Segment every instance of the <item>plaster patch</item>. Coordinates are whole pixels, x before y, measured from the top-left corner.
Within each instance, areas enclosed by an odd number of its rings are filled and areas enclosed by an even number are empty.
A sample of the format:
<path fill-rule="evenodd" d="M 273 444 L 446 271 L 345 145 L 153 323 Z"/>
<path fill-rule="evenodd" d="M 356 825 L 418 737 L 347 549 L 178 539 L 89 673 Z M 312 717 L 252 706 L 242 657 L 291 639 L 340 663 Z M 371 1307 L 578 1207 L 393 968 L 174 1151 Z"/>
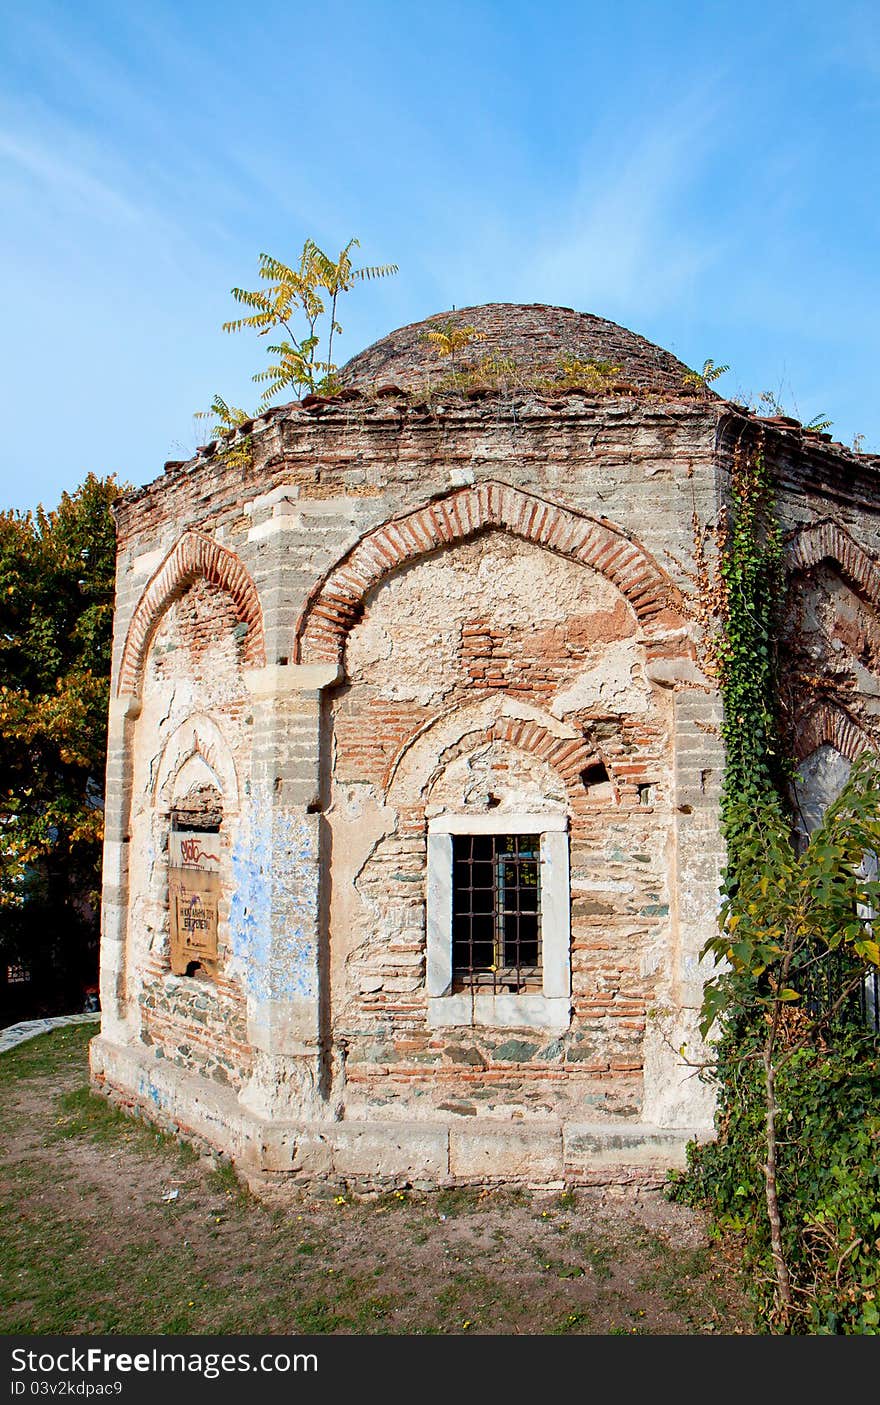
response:
<path fill-rule="evenodd" d="M 602 710 L 613 715 L 643 715 L 652 710 L 650 689 L 644 678 L 641 646 L 634 640 L 624 640 L 603 645 L 601 651 L 591 651 L 591 665 L 579 674 L 571 685 L 558 693 L 549 710 L 557 717 L 576 711 Z"/>
<path fill-rule="evenodd" d="M 852 763 L 829 743 L 823 743 L 799 764 L 794 788 L 798 829 L 804 834 L 810 835 L 820 824 L 826 808 L 836 799 L 848 779 Z"/>
<path fill-rule="evenodd" d="M 575 660 L 595 639 L 632 631 L 636 625 L 618 590 L 598 572 L 496 530 L 421 560 L 389 576 L 366 598 L 364 616 L 350 632 L 346 651 L 347 673 L 352 684 L 370 679 L 379 696 L 399 702 L 412 701 L 427 706 L 457 687 L 473 685 L 476 665 L 467 648 L 468 630 L 486 621 L 496 669 L 533 671 L 531 652 L 539 659 L 555 653 L 558 676 L 571 676 L 573 665 L 564 641 L 570 631 Z M 379 678 L 372 670 L 377 661 L 391 663 Z"/>

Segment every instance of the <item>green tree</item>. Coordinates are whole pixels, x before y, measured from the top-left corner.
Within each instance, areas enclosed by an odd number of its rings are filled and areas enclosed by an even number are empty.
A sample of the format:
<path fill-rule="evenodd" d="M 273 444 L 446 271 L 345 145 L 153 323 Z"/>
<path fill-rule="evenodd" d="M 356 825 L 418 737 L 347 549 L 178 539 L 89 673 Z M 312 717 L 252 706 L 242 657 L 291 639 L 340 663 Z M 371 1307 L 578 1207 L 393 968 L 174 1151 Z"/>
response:
<path fill-rule="evenodd" d="M 699 389 L 705 389 L 713 382 L 728 372 L 730 368 L 729 364 L 717 365 L 711 357 L 704 361 L 702 369 L 698 372 L 689 368 L 682 379 L 684 384 Z"/>
<path fill-rule="evenodd" d="M 103 815 L 102 811 L 115 568 L 115 529 L 110 507 L 121 490 L 114 477 L 89 476 L 74 493 L 65 493 L 54 511 L 0 512 L 0 960 L 26 966 L 40 990 L 70 997 L 95 954 Z"/>
<path fill-rule="evenodd" d="M 282 390 L 325 392 L 334 390 L 337 367 L 332 361 L 333 336 L 343 333 L 336 316 L 339 297 L 358 283 L 392 275 L 399 271 L 395 263 L 354 268 L 350 251 L 360 243 L 353 237 L 335 260 L 322 251 L 312 239 L 306 239 L 297 266 L 289 266 L 267 254 L 259 254 L 259 275 L 265 286 L 254 290 L 232 288 L 232 297 L 249 311 L 245 316 L 223 323 L 224 331 L 256 330 L 262 336 L 281 329 L 287 336 L 267 349 L 278 358 L 273 364 L 253 376 L 254 382 L 267 384 L 260 401 L 264 405 Z M 325 296 L 330 302 L 328 339 L 326 360 L 318 357 L 326 311 Z"/>
<path fill-rule="evenodd" d="M 245 424 L 253 417 L 244 409 L 227 403 L 221 395 L 215 394 L 209 411 L 196 411 L 195 418 L 201 420 L 214 420 L 209 432 L 211 438 L 217 440 L 228 440 Z M 220 450 L 220 455 L 228 467 L 235 468 L 248 468 L 251 462 L 251 435 L 240 436 L 235 443 Z"/>
<path fill-rule="evenodd" d="M 583 359 L 572 354 L 560 358 L 559 367 L 562 374 L 562 383 L 573 388 L 582 388 L 588 391 L 605 391 L 620 377 L 622 367 L 610 361 L 593 358 Z"/>
<path fill-rule="evenodd" d="M 804 1109 L 780 1097 L 780 1081 L 792 1065 L 802 1076 L 812 1060 L 828 1065 L 833 1047 L 849 1033 L 860 1038 L 876 1068 L 876 1042 L 864 1029 L 859 997 L 867 976 L 880 966 L 880 949 L 867 914 L 880 910 L 880 883 L 865 876 L 865 854 L 880 852 L 880 763 L 867 755 L 854 765 L 848 783 L 800 854 L 782 803 L 771 793 L 728 801 L 738 839 L 735 879 L 730 874 L 718 932 L 704 947 L 724 968 L 705 988 L 702 1027 L 705 1036 L 714 1025 L 721 1035 L 725 1093 L 722 1102 L 729 1109 L 731 1091 L 749 1082 L 762 1109 L 753 1140 L 761 1173 L 775 1295 L 774 1317 L 784 1331 L 790 1330 L 803 1301 L 804 1284 L 797 1279 L 806 1257 L 801 1237 L 806 1216 L 815 1216 L 818 1198 L 814 1193 L 805 1206 L 791 1190 L 792 1174 L 779 1160 L 791 1154 L 793 1117 L 805 1121 Z M 726 1128 L 735 1141 L 744 1136 L 744 1127 Z"/>
<path fill-rule="evenodd" d="M 868 756 L 853 768 L 848 784 L 805 846 L 797 836 L 786 796 L 793 771 L 784 754 L 778 718 L 777 638 L 784 585 L 781 536 L 771 478 L 760 446 L 734 454 L 729 506 L 715 534 L 720 547 L 716 570 L 709 569 L 697 535 L 700 620 L 707 632 L 706 651 L 722 692 L 725 770 L 721 801 L 727 853 L 719 928 L 703 949 L 719 966 L 705 989 L 702 1030 L 712 1041 L 705 1071 L 717 1093 L 714 1141 L 688 1147 L 689 1172 L 674 1183 L 674 1195 L 708 1205 L 717 1222 L 741 1233 L 753 1293 L 771 1331 L 876 1333 L 880 1319 L 880 1043 L 868 1005 L 878 966 L 877 928 L 870 914 L 880 910 L 880 885 L 868 877 L 865 856 L 880 851 L 880 762 Z"/>

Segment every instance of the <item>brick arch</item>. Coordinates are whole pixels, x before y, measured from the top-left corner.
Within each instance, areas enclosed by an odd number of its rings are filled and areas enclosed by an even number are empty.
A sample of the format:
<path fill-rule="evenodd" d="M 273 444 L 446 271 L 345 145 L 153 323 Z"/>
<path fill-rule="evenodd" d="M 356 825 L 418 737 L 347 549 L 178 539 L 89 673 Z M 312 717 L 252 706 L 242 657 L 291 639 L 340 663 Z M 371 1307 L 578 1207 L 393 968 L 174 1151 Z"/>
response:
<path fill-rule="evenodd" d="M 228 592 L 232 600 L 239 620 L 248 626 L 243 648 L 245 661 L 253 667 L 265 663 L 262 611 L 256 588 L 247 570 L 235 554 L 209 537 L 197 531 L 186 531 L 178 541 L 148 583 L 132 616 L 123 651 L 118 687 L 119 694 L 137 694 L 141 686 L 144 662 L 151 641 L 164 613 L 197 579 L 202 578 Z"/>
<path fill-rule="evenodd" d="M 468 754 L 478 747 L 493 742 L 505 743 L 520 751 L 544 761 L 563 781 L 571 811 L 576 812 L 585 809 L 586 793 L 580 776 L 590 764 L 606 759 L 582 738 L 572 739 L 559 737 L 535 721 L 516 718 L 500 717 L 487 726 L 479 727 L 463 735 L 459 742 L 448 746 L 439 756 L 431 778 L 435 779 L 460 756 Z"/>
<path fill-rule="evenodd" d="M 829 744 L 848 760 L 853 761 L 863 752 L 874 747 L 873 741 L 852 717 L 844 709 L 822 701 L 799 721 L 795 741 L 795 753 L 797 761 L 803 761 L 823 744 Z"/>
<path fill-rule="evenodd" d="M 487 715 L 485 698 L 476 707 L 468 706 L 437 716 L 406 740 L 387 767 L 383 784 L 387 803 L 399 810 L 411 808 L 404 796 L 414 787 L 422 796 L 445 769 L 461 756 L 469 754 L 476 748 L 494 741 L 506 743 L 547 763 L 563 781 L 572 814 L 591 807 L 580 776 L 587 767 L 596 762 L 606 764 L 610 776 L 612 768 L 605 755 L 583 735 L 566 728 L 567 736 L 543 724 L 539 709 L 530 709 L 535 716 Z M 430 737 L 431 745 L 426 749 L 423 745 Z"/>
<path fill-rule="evenodd" d="M 857 591 L 875 605 L 880 604 L 880 565 L 841 527 L 831 520 L 824 520 L 800 527 L 788 540 L 786 561 L 789 572 L 809 569 L 827 560 L 835 563 L 843 576 Z"/>
<path fill-rule="evenodd" d="M 365 595 L 393 571 L 447 545 L 454 545 L 493 527 L 579 562 L 605 575 L 625 595 L 648 639 L 679 631 L 684 642 L 685 628 L 680 592 L 654 559 L 619 528 L 495 481 L 461 489 L 386 523 L 364 536 L 323 578 L 312 593 L 297 623 L 293 657 L 300 663 L 341 663 L 347 633 L 361 614 Z"/>

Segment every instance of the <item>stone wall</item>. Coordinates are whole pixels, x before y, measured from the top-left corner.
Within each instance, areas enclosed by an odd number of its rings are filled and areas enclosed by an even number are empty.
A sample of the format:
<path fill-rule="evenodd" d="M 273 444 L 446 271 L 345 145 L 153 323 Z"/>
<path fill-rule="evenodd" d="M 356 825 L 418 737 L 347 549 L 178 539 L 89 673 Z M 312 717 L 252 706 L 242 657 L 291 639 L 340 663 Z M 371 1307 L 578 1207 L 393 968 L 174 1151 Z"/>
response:
<path fill-rule="evenodd" d="M 792 755 L 800 761 L 827 744 L 850 762 L 867 745 L 880 746 L 877 718 L 880 711 L 880 500 L 877 459 L 854 452 L 783 417 L 763 422 L 741 414 L 726 414 L 718 434 L 722 500 L 736 447 L 764 454 L 776 488 L 778 512 L 785 535 L 787 590 L 781 605 L 783 644 L 780 688 L 785 739 Z"/>
<path fill-rule="evenodd" d="M 337 692 L 332 712 L 333 780 L 330 810 L 334 882 L 330 940 L 333 974 L 333 1036 L 347 1045 L 348 1108 L 372 1105 L 404 1117 L 425 1107 L 523 1117 L 585 1107 L 635 1117 L 641 1112 L 642 1035 L 656 970 L 670 947 L 667 855 L 671 825 L 670 701 L 645 677 L 645 651 L 635 614 L 606 576 L 498 531 L 430 555 L 390 577 L 369 596 L 362 618 L 347 637 L 345 685 Z M 485 814 L 490 806 L 498 815 L 559 810 L 570 818 L 574 897 L 572 938 L 574 1020 L 562 1037 L 495 1029 L 430 1030 L 426 1017 L 425 954 L 426 821 L 432 813 Z M 532 747 L 547 737 L 580 748 L 580 761 L 603 767 L 609 778 L 590 785 L 587 766 L 567 778 Z"/>
<path fill-rule="evenodd" d="M 132 797 L 130 817 L 131 892 L 125 972 L 127 1005 L 134 1013 L 141 1041 L 168 1059 L 238 1088 L 247 1077 L 250 1061 L 243 990 L 229 931 L 232 855 L 240 821 L 239 777 L 249 775 L 252 717 L 242 675 L 244 633 L 228 592 L 199 578 L 164 611 L 145 654 L 139 712 L 131 736 Z M 219 963 L 216 977 L 169 975 L 168 844 L 174 811 L 188 808 L 188 797 L 207 785 L 217 795 L 222 816 L 219 835 L 222 896 L 219 915 Z"/>
<path fill-rule="evenodd" d="M 253 465 L 232 468 L 216 452 L 179 466 L 121 503 L 102 957 L 105 1067 L 140 1067 L 151 1088 L 153 1055 L 240 1094 L 242 1113 L 274 1124 L 471 1117 L 556 1127 L 576 1118 L 687 1129 L 708 1121 L 708 1098 L 675 1050 L 698 1047 L 695 1028 L 703 976 L 698 952 L 715 917 L 721 850 L 716 811 L 721 769 L 717 696 L 696 667 L 688 596 L 693 514 L 708 522 L 718 510 L 717 410 L 710 402 L 597 396 L 451 398 L 423 403 L 395 392 L 298 405 L 252 425 Z M 572 889 L 572 1027 L 554 1039 L 521 1030 L 429 1029 L 424 1013 L 426 823 L 436 811 L 460 810 L 489 794 L 502 811 L 524 804 L 564 815 L 569 823 Z M 165 962 L 167 903 L 162 838 L 176 793 L 166 771 L 188 790 L 209 780 L 224 794 L 222 967 L 216 981 L 169 976 Z M 175 1082 L 176 1116 L 182 1119 L 186 1084 Z"/>

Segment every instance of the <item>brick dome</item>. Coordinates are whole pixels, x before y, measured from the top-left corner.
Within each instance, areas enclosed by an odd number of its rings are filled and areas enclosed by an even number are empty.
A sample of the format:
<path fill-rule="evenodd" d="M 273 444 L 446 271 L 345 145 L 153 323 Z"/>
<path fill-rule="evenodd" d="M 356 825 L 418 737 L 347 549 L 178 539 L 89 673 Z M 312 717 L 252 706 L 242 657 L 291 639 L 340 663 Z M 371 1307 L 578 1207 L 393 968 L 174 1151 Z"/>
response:
<path fill-rule="evenodd" d="M 619 325 L 602 318 L 565 307 L 531 304 L 493 303 L 439 313 L 428 319 L 399 328 L 352 358 L 340 371 L 343 384 L 361 389 L 392 384 L 404 389 L 419 389 L 442 378 L 450 370 L 450 358 L 438 356 L 425 334 L 431 327 L 452 321 L 461 326 L 472 325 L 484 336 L 462 349 L 456 357 L 457 370 L 475 364 L 485 357 L 512 359 L 522 374 L 557 377 L 563 356 L 606 363 L 620 368 L 618 380 L 658 393 L 679 394 L 688 368 L 672 354 Z"/>

